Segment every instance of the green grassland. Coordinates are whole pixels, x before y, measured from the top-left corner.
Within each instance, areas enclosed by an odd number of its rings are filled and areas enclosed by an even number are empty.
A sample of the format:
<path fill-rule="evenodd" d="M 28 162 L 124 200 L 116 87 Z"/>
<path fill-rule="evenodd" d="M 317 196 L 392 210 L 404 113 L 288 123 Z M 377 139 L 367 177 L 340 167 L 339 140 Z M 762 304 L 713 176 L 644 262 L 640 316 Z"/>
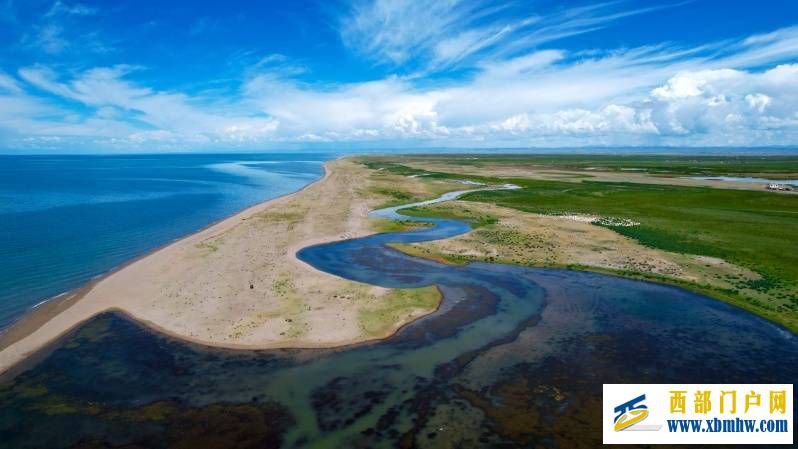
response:
<path fill-rule="evenodd" d="M 624 183 L 583 182 L 579 183 L 513 180 L 524 189 L 509 191 L 479 192 L 467 195 L 466 200 L 486 202 L 529 212 L 549 214 L 582 213 L 626 218 L 639 222 L 639 226 L 611 227 L 614 231 L 635 239 L 644 245 L 668 251 L 717 257 L 760 273 L 762 279 L 756 281 L 740 280 L 735 291 L 721 292 L 733 297 L 749 289 L 761 294 L 740 297 L 740 304 L 749 303 L 759 313 L 796 329 L 798 311 L 798 196 L 760 192 Z"/>
<path fill-rule="evenodd" d="M 738 305 L 798 332 L 798 196 L 767 192 L 636 183 L 583 181 L 575 182 L 522 179 L 503 179 L 468 176 L 437 171 L 428 173 L 422 179 L 456 178 L 498 183 L 512 182 L 523 188 L 517 190 L 485 191 L 468 194 L 462 199 L 494 204 L 527 212 L 549 214 L 580 213 L 631 219 L 641 225 L 628 227 L 614 226 L 610 228 L 647 246 L 668 251 L 716 257 L 760 273 L 761 280 L 739 279 L 732 290 L 712 291 L 702 286 L 681 285 Z M 693 163 L 681 157 L 675 163 L 670 156 L 640 156 L 620 157 L 602 156 L 600 163 L 617 168 L 645 165 L 653 173 L 669 172 L 727 174 L 798 173 L 798 157 L 699 158 Z M 475 160 L 465 156 L 436 156 L 428 159 L 438 164 L 507 163 L 508 159 L 524 164 L 553 162 L 586 167 L 597 166 L 596 156 L 514 156 L 483 156 Z M 371 160 L 372 168 L 378 167 L 397 173 L 418 175 L 425 172 L 401 166 L 407 156 L 399 160 L 383 159 Z M 413 162 L 417 164 L 427 159 L 413 155 Z M 632 273 L 621 273 L 633 277 L 639 277 Z M 424 211 L 408 211 L 413 215 Z M 479 221 L 491 219 L 483 216 Z"/>
<path fill-rule="evenodd" d="M 432 225 L 426 222 L 420 222 L 408 220 L 373 219 L 372 229 L 377 233 L 402 232 L 431 227 Z"/>
<path fill-rule="evenodd" d="M 753 176 L 775 174 L 793 174 L 792 179 L 798 179 L 798 156 L 767 156 L 751 155 L 729 156 L 695 155 L 614 155 L 607 154 L 495 155 L 475 154 L 473 155 L 413 155 L 389 159 L 400 163 L 423 162 L 473 167 L 488 167 L 492 165 L 515 165 L 519 164 L 550 169 L 571 170 L 605 170 L 610 171 L 637 170 L 653 174 L 684 176 L 748 175 Z M 416 174 L 424 172 L 406 167 L 403 174 Z M 368 161 L 372 164 L 379 164 L 380 160 Z"/>

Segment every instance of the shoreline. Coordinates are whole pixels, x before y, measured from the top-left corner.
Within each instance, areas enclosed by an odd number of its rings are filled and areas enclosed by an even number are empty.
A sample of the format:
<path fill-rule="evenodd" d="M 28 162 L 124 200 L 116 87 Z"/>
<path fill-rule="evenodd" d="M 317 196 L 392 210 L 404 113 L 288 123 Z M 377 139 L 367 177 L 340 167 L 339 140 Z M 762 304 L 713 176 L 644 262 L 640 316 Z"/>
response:
<path fill-rule="evenodd" d="M 258 203 L 134 258 L 91 280 L 77 289 L 53 297 L 27 313 L 0 333 L 0 379 L 5 380 L 24 372 L 59 347 L 60 343 L 87 322 L 105 313 L 117 314 L 136 323 L 149 331 L 186 343 L 223 350 L 338 349 L 377 342 L 389 338 L 416 321 L 438 311 L 443 299 L 442 293 L 435 285 L 417 294 L 436 295 L 434 308 L 411 308 L 400 318 L 388 323 L 381 334 L 367 335 L 357 327 L 358 311 L 378 308 L 404 289 L 388 289 L 343 279 L 316 269 L 296 258 L 297 251 L 307 246 L 374 234 L 368 214 L 371 208 L 357 191 L 365 185 L 369 171 L 345 157 L 324 161 L 324 175 L 294 192 Z M 291 272 L 297 285 L 295 296 L 308 299 L 309 304 L 326 304 L 327 311 L 315 312 L 325 307 L 307 307 L 306 324 L 310 331 L 297 337 L 286 324 L 297 320 L 296 311 L 281 309 L 274 292 L 260 291 L 256 303 L 229 305 L 244 294 L 251 294 L 257 281 L 247 280 L 249 288 L 241 287 L 227 296 L 219 295 L 218 307 L 231 308 L 213 316 L 217 309 L 202 308 L 208 298 L 215 302 L 216 291 L 206 289 L 221 286 L 229 289 L 234 277 L 246 269 L 265 278 L 264 283 L 275 289 L 284 272 L 263 273 L 256 257 L 241 261 L 251 246 L 267 246 L 271 253 L 261 254 L 263 260 L 275 260 L 280 267 Z M 252 308 L 265 306 L 271 318 L 258 323 L 244 336 L 223 333 L 253 313 Z M 200 290 L 198 309 L 187 308 L 166 290 L 182 282 Z M 275 231 L 263 228 L 263 221 L 272 225 L 271 216 L 290 216 L 298 204 L 307 208 L 298 232 L 291 223 L 279 222 L 281 228 Z M 201 334 L 209 319 L 222 332 Z M 353 291 L 360 302 L 346 303 Z M 226 266 L 220 268 L 212 261 L 214 257 Z M 165 289 L 155 290 L 150 285 L 159 283 Z M 121 285 L 131 291 L 113 290 Z M 270 239 L 271 235 L 281 235 L 281 239 Z M 342 211 L 346 221 L 338 217 Z M 209 267 L 215 271 L 200 271 Z"/>
<path fill-rule="evenodd" d="M 203 233 L 216 226 L 232 220 L 242 215 L 253 213 L 271 205 L 272 203 L 285 198 L 289 198 L 316 184 L 321 182 L 329 176 L 328 161 L 324 161 L 323 166 L 324 172 L 321 177 L 292 192 L 254 204 L 225 217 L 216 220 L 195 231 L 167 242 L 130 259 L 94 277 L 77 288 L 63 292 L 42 301 L 33 306 L 6 328 L 0 331 L 0 352 L 39 329 L 51 319 L 64 311 L 81 299 L 98 284 L 109 277 L 132 265 L 145 259 L 171 246 Z M 0 375 L 4 374 L 2 366 L 0 364 Z M 89 317 L 84 322 L 89 320 L 94 317 Z M 126 313 L 119 308 L 119 312 Z"/>

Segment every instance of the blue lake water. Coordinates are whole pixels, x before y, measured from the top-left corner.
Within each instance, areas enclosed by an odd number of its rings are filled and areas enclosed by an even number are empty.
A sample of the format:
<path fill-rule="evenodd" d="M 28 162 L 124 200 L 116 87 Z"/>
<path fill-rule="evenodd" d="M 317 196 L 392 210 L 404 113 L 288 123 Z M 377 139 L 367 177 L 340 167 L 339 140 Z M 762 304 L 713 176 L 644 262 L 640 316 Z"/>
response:
<path fill-rule="evenodd" d="M 39 302 L 74 288 L 124 262 L 256 203 L 298 190 L 323 174 L 322 161 L 332 158 L 332 154 L 236 154 L 228 155 L 45 156 L 0 156 L 0 330 Z"/>

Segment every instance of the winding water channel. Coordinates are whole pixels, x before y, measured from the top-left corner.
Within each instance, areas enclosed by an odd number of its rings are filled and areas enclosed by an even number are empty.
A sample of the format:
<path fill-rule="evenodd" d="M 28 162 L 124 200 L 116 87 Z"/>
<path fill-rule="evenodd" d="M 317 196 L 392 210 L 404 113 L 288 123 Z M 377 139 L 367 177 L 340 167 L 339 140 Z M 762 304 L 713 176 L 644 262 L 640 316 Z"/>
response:
<path fill-rule="evenodd" d="M 381 342 L 333 350 L 232 351 L 203 348 L 157 335 L 113 314 L 99 317 L 66 339 L 48 358 L 0 388 L 0 447 L 111 447 L 129 444 L 150 447 L 262 447 L 281 443 L 285 447 L 593 447 L 601 444 L 601 383 L 792 383 L 798 375 L 798 338 L 776 325 L 718 301 L 675 288 L 592 273 L 480 263 L 452 266 L 405 255 L 386 245 L 434 240 L 468 232 L 469 224 L 458 220 L 402 216 L 398 210 L 409 205 L 372 212 L 377 216 L 429 222 L 432 227 L 322 244 L 302 249 L 297 257 L 318 269 L 359 282 L 395 288 L 437 286 L 444 295 L 440 309 Z M 463 192 L 451 192 L 437 201 L 454 198 Z"/>

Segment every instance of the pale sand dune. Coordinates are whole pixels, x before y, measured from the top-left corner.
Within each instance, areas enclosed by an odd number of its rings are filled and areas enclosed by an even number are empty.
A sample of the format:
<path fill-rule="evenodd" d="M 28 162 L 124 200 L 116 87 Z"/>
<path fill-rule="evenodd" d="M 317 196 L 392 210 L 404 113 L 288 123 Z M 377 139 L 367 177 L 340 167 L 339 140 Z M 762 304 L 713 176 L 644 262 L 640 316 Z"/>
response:
<path fill-rule="evenodd" d="M 359 312 L 378 308 L 394 295 L 405 293 L 348 281 L 316 270 L 296 259 L 295 252 L 304 246 L 370 234 L 367 213 L 375 199 L 365 197 L 361 191 L 369 170 L 344 158 L 325 165 L 325 178 L 294 194 L 257 205 L 137 260 L 67 298 L 32 314 L 0 338 L 0 374 L 91 317 L 108 310 L 120 311 L 164 333 L 207 345 L 236 348 L 311 347 L 337 346 L 387 336 L 406 323 L 435 309 L 414 307 L 402 311 L 396 322 L 375 333 L 373 324 L 365 332 Z M 440 296 L 434 289 L 425 289 L 427 295 L 435 295 L 434 304 Z"/>

